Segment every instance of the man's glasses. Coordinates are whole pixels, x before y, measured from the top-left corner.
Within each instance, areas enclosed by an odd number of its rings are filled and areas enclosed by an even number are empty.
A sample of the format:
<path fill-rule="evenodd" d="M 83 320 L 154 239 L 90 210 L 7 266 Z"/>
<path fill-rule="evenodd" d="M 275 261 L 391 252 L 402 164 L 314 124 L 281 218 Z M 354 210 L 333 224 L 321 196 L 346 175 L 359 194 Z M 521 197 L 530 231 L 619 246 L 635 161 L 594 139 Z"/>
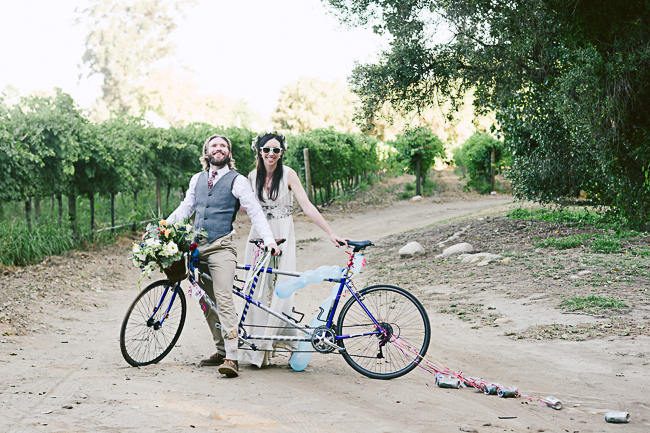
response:
<path fill-rule="evenodd" d="M 275 147 L 262 147 L 262 149 L 261 150 L 266 154 L 270 153 L 271 151 L 275 154 L 279 154 L 282 150 L 281 148 Z"/>

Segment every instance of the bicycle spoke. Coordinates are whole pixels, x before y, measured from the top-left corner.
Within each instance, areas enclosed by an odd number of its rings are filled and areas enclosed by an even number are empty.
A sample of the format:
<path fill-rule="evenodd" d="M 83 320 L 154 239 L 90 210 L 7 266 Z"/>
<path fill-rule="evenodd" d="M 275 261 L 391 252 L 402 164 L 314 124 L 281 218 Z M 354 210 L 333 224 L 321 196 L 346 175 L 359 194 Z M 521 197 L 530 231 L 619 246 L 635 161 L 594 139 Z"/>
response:
<path fill-rule="evenodd" d="M 164 280 L 152 284 L 143 290 L 133 303 L 123 323 L 120 338 L 122 352 L 126 360 L 132 365 L 146 365 L 160 360 L 168 353 L 176 342 L 183 327 L 186 312 L 185 299 L 180 289 L 174 298 L 174 287 L 169 286 Z M 167 288 L 167 292 L 161 304 L 161 299 Z M 154 314 L 154 309 L 160 304 L 159 308 Z M 167 308 L 170 308 L 166 318 L 165 316 Z M 173 303 L 168 307 L 173 298 Z"/>
<path fill-rule="evenodd" d="M 339 335 L 374 334 L 345 338 L 340 342 L 345 348 L 343 356 L 353 368 L 370 377 L 379 378 L 388 378 L 397 377 L 411 370 L 419 362 L 418 353 L 425 354 L 428 346 L 429 336 L 429 323 L 424 309 L 414 297 L 402 289 L 391 286 L 374 286 L 360 291 L 360 299 L 377 322 L 379 327 L 372 322 L 358 301 L 352 299 L 344 306 L 338 321 Z M 396 337 L 406 337 L 416 349 L 415 354 L 405 353 L 392 343 Z"/>

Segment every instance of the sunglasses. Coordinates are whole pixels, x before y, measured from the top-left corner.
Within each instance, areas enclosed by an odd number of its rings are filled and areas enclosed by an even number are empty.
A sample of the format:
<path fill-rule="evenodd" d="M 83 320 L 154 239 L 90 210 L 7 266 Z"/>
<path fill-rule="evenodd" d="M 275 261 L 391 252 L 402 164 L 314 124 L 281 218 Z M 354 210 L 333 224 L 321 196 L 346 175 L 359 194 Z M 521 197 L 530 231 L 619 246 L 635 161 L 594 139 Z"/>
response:
<path fill-rule="evenodd" d="M 273 148 L 269 147 L 262 147 L 262 149 L 261 150 L 266 154 L 270 153 L 271 151 L 275 154 L 279 154 L 282 150 L 281 148 L 276 148 L 278 147 Z"/>

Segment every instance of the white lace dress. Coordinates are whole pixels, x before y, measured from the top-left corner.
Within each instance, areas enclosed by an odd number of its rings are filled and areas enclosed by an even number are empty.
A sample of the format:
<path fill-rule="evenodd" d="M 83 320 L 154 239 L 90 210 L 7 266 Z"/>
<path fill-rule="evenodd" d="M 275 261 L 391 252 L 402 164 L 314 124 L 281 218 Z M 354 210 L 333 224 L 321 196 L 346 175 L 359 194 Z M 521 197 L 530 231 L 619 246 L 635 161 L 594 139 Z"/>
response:
<path fill-rule="evenodd" d="M 292 213 L 293 209 L 293 194 L 288 187 L 288 171 L 284 169 L 276 200 L 270 200 L 264 190 L 263 195 L 265 201 L 260 203 L 276 240 L 282 238 L 287 240 L 280 246 L 282 253 L 278 258 L 277 268 L 292 272 L 296 270 L 296 245 Z M 246 329 L 250 334 L 270 336 L 275 335 L 287 335 L 294 336 L 298 335 L 297 331 L 278 319 L 268 314 L 259 308 L 251 306 L 248 310 L 245 321 Z M 273 289 L 274 285 L 286 278 L 293 277 L 267 275 L 265 287 L 256 287 L 254 298 L 278 313 L 285 313 L 290 316 L 296 316 L 291 313 L 294 304 L 294 297 L 293 293 L 289 298 L 282 299 L 276 296 Z M 253 340 L 259 350 L 239 350 L 239 361 L 249 363 L 259 367 L 268 363 L 274 349 L 295 350 L 297 346 L 297 342 Z M 255 256 L 255 246 L 247 241 L 244 263 L 251 264 Z M 256 183 L 256 173 L 252 171 L 250 178 L 257 198 Z M 248 239 L 260 238 L 255 229 L 251 228 Z"/>

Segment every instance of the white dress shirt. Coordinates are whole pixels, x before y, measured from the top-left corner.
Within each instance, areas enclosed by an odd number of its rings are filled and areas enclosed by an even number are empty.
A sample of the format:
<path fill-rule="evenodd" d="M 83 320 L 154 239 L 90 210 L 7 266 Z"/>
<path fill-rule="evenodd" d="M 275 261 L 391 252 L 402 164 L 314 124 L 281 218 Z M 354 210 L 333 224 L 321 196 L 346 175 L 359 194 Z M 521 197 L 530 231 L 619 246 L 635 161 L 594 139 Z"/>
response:
<path fill-rule="evenodd" d="M 266 245 L 275 242 L 272 232 L 259 203 L 255 196 L 251 186 L 246 177 L 239 175 L 235 178 L 232 189 L 233 196 L 238 199 L 249 217 L 255 230 L 259 233 Z M 184 199 L 173 213 L 167 218 L 167 222 L 172 223 L 184 220 L 188 218 L 194 213 L 196 205 L 195 196 L 196 185 L 201 172 L 192 175 L 186 195 Z M 213 183 L 215 184 L 226 174 L 230 171 L 230 167 L 226 166 L 217 170 Z M 211 167 L 208 177 L 212 175 L 213 168 Z M 231 234 L 235 233 L 234 228 Z"/>

